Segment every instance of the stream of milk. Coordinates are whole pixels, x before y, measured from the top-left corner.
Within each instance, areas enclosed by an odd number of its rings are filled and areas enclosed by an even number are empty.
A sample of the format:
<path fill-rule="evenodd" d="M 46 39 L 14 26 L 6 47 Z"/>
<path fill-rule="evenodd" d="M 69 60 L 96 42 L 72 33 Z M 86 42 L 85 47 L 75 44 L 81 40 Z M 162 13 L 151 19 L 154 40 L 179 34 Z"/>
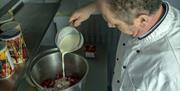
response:
<path fill-rule="evenodd" d="M 65 54 L 72 52 L 78 45 L 80 41 L 80 38 L 78 34 L 72 34 L 74 33 L 70 34 L 69 34 L 64 37 L 60 42 L 58 45 L 58 47 L 60 51 L 62 54 L 62 63 L 63 77 L 63 78 L 67 77 L 65 75 L 65 67 L 64 58 Z"/>

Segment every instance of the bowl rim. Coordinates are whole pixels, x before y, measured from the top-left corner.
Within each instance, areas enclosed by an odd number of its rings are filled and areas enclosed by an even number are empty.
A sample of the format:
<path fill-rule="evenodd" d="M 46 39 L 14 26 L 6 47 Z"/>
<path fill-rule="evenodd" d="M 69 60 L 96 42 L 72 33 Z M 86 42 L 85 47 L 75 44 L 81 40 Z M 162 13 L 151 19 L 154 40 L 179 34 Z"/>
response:
<path fill-rule="evenodd" d="M 53 48 L 43 51 L 37 55 L 31 60 L 33 62 L 30 62 L 30 66 L 28 68 L 28 72 L 27 70 L 28 74 L 27 72 L 29 79 L 30 77 L 30 80 L 33 84 L 35 86 L 39 89 L 39 88 L 43 90 L 44 89 L 51 90 L 49 91 L 54 90 L 60 90 L 61 91 L 71 89 L 79 85 L 80 83 L 81 82 L 86 78 L 89 72 L 89 65 L 86 59 L 83 57 L 77 54 L 73 53 L 67 53 L 73 55 L 78 56 L 82 59 L 83 59 L 85 63 L 87 68 L 85 73 L 83 77 L 75 84 L 69 87 L 64 89 L 56 88 L 45 88 L 43 87 L 34 80 L 32 74 L 31 76 L 31 71 L 33 67 L 35 64 L 35 63 L 39 63 L 37 62 L 41 61 L 36 59 L 40 59 L 45 56 L 51 53 L 57 52 L 61 52 L 57 49 L 59 48 Z"/>

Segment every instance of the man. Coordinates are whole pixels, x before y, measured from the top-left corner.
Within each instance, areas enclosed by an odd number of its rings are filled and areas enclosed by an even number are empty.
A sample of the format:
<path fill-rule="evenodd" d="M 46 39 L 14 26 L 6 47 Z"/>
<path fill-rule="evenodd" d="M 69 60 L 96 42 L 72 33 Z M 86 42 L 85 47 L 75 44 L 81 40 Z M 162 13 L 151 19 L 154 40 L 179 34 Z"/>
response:
<path fill-rule="evenodd" d="M 69 22 L 75 26 L 79 26 L 82 22 L 89 18 L 90 15 L 98 11 L 102 13 L 102 15 L 107 22 L 109 27 L 115 27 L 119 29 L 123 33 L 121 33 L 118 45 L 116 56 L 116 61 L 114 71 L 112 86 L 113 91 L 180 91 L 180 11 L 179 11 L 166 2 L 162 2 L 161 0 L 102 0 L 95 3 L 90 4 L 87 6 L 76 11 L 70 18 Z"/>

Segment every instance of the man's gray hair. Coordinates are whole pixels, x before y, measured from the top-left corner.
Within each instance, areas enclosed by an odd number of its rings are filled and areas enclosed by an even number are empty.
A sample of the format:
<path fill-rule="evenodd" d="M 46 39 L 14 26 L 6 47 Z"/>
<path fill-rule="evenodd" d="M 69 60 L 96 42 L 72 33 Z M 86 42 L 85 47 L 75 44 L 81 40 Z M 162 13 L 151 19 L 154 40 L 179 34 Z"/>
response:
<path fill-rule="evenodd" d="M 133 20 L 136 16 L 137 17 L 142 14 L 146 14 L 148 15 L 152 14 L 157 11 L 160 7 L 161 3 L 162 5 L 162 0 L 107 0 L 110 5 L 110 9 L 114 12 L 117 17 L 123 20 L 127 23 L 130 24 L 132 23 L 132 18 Z"/>

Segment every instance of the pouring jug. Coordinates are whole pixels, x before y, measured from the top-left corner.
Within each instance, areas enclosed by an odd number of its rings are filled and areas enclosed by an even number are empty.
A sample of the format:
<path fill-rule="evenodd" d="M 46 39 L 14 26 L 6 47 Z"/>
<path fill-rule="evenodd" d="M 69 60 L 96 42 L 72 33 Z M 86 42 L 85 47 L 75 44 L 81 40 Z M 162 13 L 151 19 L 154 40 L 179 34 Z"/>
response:
<path fill-rule="evenodd" d="M 71 52 L 75 51 L 81 48 L 84 42 L 84 39 L 81 33 L 75 28 L 71 26 L 66 26 L 68 27 L 65 27 L 57 32 L 55 40 L 55 42 L 58 48 L 61 50 L 63 48 L 60 48 L 62 44 L 64 46 L 70 46 L 68 47 L 69 49 L 66 48 L 66 51 Z M 65 40 L 65 38 L 67 39 L 68 37 L 68 40 Z"/>

